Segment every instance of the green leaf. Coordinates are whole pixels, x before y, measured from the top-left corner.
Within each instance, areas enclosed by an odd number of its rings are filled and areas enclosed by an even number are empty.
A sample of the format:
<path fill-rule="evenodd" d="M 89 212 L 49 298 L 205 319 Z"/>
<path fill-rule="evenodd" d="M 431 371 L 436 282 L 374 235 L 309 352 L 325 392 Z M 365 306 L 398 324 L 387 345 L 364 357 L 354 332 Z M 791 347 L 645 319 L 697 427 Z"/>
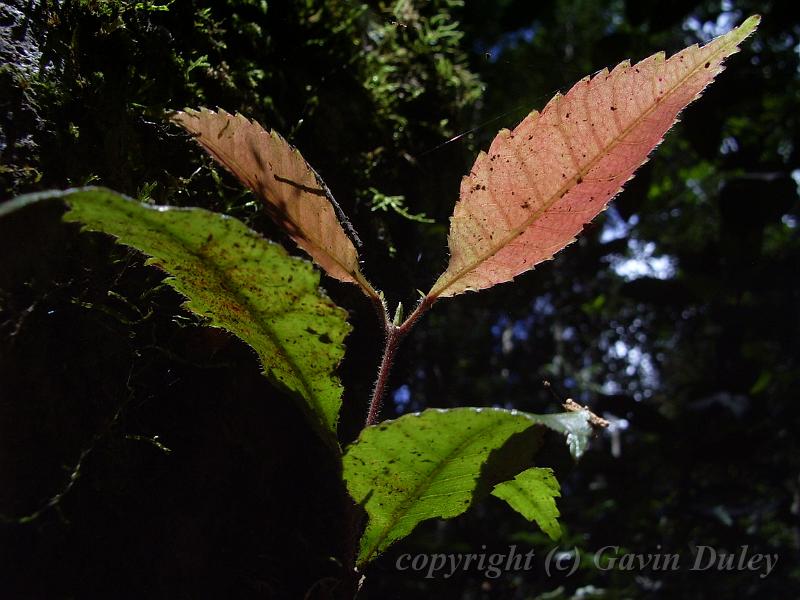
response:
<path fill-rule="evenodd" d="M 207 320 L 209 325 L 229 331 L 252 347 L 260 358 L 264 374 L 273 382 L 302 398 L 301 405 L 325 440 L 337 449 L 336 428 L 341 401 L 342 387 L 334 372 L 344 353 L 343 341 L 350 330 L 345 311 L 334 304 L 319 288 L 319 275 L 308 261 L 289 256 L 282 247 L 265 239 L 236 219 L 202 209 L 153 206 L 137 202 L 110 190 L 99 188 L 84 188 L 57 192 L 45 192 L 20 197 L 4 205 L 0 215 L 34 202 L 56 198 L 64 199 L 70 210 L 63 219 L 82 223 L 85 229 L 99 231 L 116 236 L 118 242 L 134 248 L 151 257 L 147 263 L 160 267 L 169 274 L 165 282 L 187 298 L 184 307 Z"/>
<path fill-rule="evenodd" d="M 504 500 L 514 509 L 530 521 L 535 521 L 544 532 L 554 541 L 560 538 L 561 530 L 558 522 L 559 512 L 556 506 L 555 498 L 560 497 L 560 486 L 551 469 L 533 467 L 519 474 L 512 480 L 496 485 L 492 493 L 495 496 Z"/>
<path fill-rule="evenodd" d="M 345 453 L 343 475 L 350 494 L 367 512 L 368 522 L 361 540 L 358 562 L 359 567 L 372 560 L 394 542 L 406 536 L 423 520 L 434 518 L 451 518 L 463 513 L 477 498 L 490 456 L 508 442 L 510 438 L 537 425 L 543 425 L 567 435 L 571 450 L 575 456 L 585 449 L 590 430 L 588 411 L 548 415 L 536 415 L 494 408 L 457 408 L 448 410 L 431 409 L 366 428 Z"/>

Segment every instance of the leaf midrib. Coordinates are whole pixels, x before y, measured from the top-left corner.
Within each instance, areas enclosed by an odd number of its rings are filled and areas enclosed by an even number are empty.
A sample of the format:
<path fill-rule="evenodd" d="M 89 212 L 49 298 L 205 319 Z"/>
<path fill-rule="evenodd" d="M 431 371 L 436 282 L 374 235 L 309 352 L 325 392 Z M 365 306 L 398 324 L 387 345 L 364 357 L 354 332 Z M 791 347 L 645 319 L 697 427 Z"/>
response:
<path fill-rule="evenodd" d="M 309 234 L 305 228 L 300 226 L 291 216 L 289 212 L 284 210 L 282 212 L 289 223 L 297 230 L 303 232 L 303 238 L 312 241 L 314 246 L 329 258 L 345 272 L 349 274 L 370 296 L 376 295 L 364 278 L 359 269 L 353 270 L 328 251 L 323 243 L 314 236 Z M 240 178 L 239 174 L 229 165 L 235 164 L 230 155 L 214 145 L 212 135 L 207 135 L 204 139 L 209 140 L 208 144 L 199 142 L 219 158 L 218 159 L 235 177 Z M 244 175 L 248 186 L 252 192 L 258 196 L 263 196 L 252 178 Z M 271 134 L 259 126 L 261 136 Z M 268 202 L 273 206 L 278 206 L 264 197 L 264 201 Z M 230 114 L 231 119 L 236 117 Z"/>
<path fill-rule="evenodd" d="M 425 490 L 429 488 L 434 478 L 438 476 L 452 459 L 487 431 L 500 425 L 496 423 L 490 423 L 478 430 L 470 436 L 463 439 L 461 443 L 451 449 L 447 454 L 422 480 L 401 502 L 390 514 L 389 523 L 381 529 L 379 534 L 360 563 L 362 565 L 368 562 L 372 556 L 386 539 L 393 527 L 397 525 L 411 506 L 417 501 Z M 530 426 L 536 425 L 532 420 Z"/>
<path fill-rule="evenodd" d="M 612 142 L 587 163 L 586 168 L 577 170 L 576 174 L 552 195 L 540 210 L 532 214 L 521 226 L 514 229 L 492 250 L 482 255 L 467 266 L 459 270 L 444 286 L 437 290 L 436 285 L 428 292 L 428 297 L 435 298 L 439 296 L 463 277 L 471 272 L 496 254 L 525 231 L 546 212 L 550 210 L 555 203 L 576 184 L 577 180 L 583 177 L 614 149 L 626 137 L 640 125 L 642 121 L 663 104 L 663 100 L 675 93 L 688 79 L 698 72 L 703 61 L 699 61 L 681 80 L 662 96 L 662 101 L 657 102 L 644 112 L 630 125 L 614 138 Z M 719 50 L 705 60 L 710 61 L 716 61 L 719 56 L 725 54 L 732 46 L 737 47 L 742 40 L 741 39 L 722 45 Z M 665 59 L 664 64 L 673 58 Z"/>

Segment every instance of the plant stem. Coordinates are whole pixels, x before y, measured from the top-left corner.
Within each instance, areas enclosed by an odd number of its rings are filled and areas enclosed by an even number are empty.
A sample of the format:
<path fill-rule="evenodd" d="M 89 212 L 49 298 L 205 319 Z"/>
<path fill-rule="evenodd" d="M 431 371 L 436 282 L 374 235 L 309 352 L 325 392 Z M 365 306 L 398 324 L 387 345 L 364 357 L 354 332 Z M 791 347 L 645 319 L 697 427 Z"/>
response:
<path fill-rule="evenodd" d="M 373 392 L 365 425 L 367 426 L 374 425 L 378 420 L 387 381 L 401 337 L 398 327 L 390 323 L 387 325 L 387 334 L 382 358 Z"/>
<path fill-rule="evenodd" d="M 431 308 L 438 298 L 438 297 L 425 296 L 420 301 L 416 308 L 398 328 L 403 331 L 402 335 L 407 334 L 421 316 Z"/>
<path fill-rule="evenodd" d="M 391 320 L 388 313 L 388 310 L 383 300 L 380 297 L 376 296 L 370 298 L 374 309 L 380 323 L 384 327 L 384 331 L 388 336 L 388 329 L 391 324 Z"/>
<path fill-rule="evenodd" d="M 416 308 L 401 325 L 395 325 L 390 317 L 385 304 L 376 293 L 370 297 L 384 327 L 386 336 L 383 354 L 371 400 L 365 426 L 375 425 L 380 417 L 380 411 L 386 386 L 396 353 L 402 340 L 408 333 L 418 320 L 436 302 L 436 297 L 424 297 L 419 303 Z M 344 590 L 344 597 L 350 597 L 354 598 L 358 595 L 360 574 L 355 567 L 359 537 L 361 529 L 362 517 L 361 508 L 347 495 L 347 512 L 351 521 L 350 525 L 351 535 L 347 545 L 348 549 L 345 558 L 345 563 L 349 576 L 343 580 Z"/>
<path fill-rule="evenodd" d="M 399 326 L 393 324 L 389 318 L 388 313 L 385 314 L 386 337 L 383 354 L 371 400 L 365 426 L 377 424 L 379 417 L 386 386 L 396 353 L 402 340 L 408 333 L 420 317 L 432 306 L 436 299 L 426 296 L 420 302 L 412 314 Z"/>

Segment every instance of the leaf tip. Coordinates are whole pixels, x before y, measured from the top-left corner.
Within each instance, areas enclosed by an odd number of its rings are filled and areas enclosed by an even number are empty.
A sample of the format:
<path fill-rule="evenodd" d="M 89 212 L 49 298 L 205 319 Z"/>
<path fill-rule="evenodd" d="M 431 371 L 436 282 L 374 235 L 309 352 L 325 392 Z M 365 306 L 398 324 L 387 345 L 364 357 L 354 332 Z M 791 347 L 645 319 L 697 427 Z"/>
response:
<path fill-rule="evenodd" d="M 755 14 L 747 18 L 740 26 L 721 36 L 717 39 L 724 40 L 725 45 L 730 48 L 728 55 L 736 52 L 740 44 L 756 30 L 761 20 L 761 15 Z"/>
<path fill-rule="evenodd" d="M 748 34 L 756 29 L 759 25 L 761 21 L 761 15 L 755 14 L 749 17 L 744 21 L 740 27 L 741 30 L 746 30 Z"/>
<path fill-rule="evenodd" d="M 199 110 L 186 107 L 181 110 L 176 110 L 169 112 L 167 116 L 169 121 L 182 128 L 187 132 L 193 135 L 196 135 L 190 124 L 191 120 L 199 121 L 206 109 L 202 107 Z"/>
<path fill-rule="evenodd" d="M 737 45 L 752 34 L 760 24 L 761 20 L 761 16 L 758 14 L 754 14 L 747 18 L 736 30 L 735 39 Z"/>

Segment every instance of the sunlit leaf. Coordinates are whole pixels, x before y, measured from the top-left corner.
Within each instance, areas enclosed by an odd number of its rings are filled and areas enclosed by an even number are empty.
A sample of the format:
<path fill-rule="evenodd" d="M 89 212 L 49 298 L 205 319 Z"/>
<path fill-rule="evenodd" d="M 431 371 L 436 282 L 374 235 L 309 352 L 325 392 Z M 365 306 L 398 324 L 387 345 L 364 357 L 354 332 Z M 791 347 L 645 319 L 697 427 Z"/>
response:
<path fill-rule="evenodd" d="M 268 131 L 240 114 L 232 115 L 222 110 L 212 111 L 204 108 L 198 111 L 187 109 L 172 116 L 172 120 L 193 135 L 198 143 L 216 160 L 231 172 L 261 199 L 269 215 L 328 275 L 342 281 L 359 285 L 368 296 L 374 298 L 378 295 L 360 271 L 358 255 L 353 241 L 357 236 L 336 203 L 328 188 L 295 148 L 291 146 L 275 131 Z"/>
<path fill-rule="evenodd" d="M 443 297 L 484 289 L 509 280 L 548 259 L 575 239 L 583 226 L 601 212 L 653 150 L 681 112 L 723 69 L 722 63 L 757 26 L 760 17 L 747 18 L 743 25 L 701 47 L 691 46 L 666 60 L 662 52 L 633 65 L 626 61 L 610 72 L 606 70 L 577 82 L 566 95 L 557 94 L 540 113 L 533 112 L 512 131 L 502 130 L 492 143 L 488 152 L 479 155 L 469 175 L 462 180 L 460 199 L 455 208 L 449 235 L 450 259 L 448 267 L 429 292 L 429 298 Z"/>
<path fill-rule="evenodd" d="M 448 410 L 431 409 L 366 428 L 355 443 L 349 446 L 344 457 L 344 477 L 350 494 L 367 512 L 368 522 L 361 540 L 358 562 L 361 566 L 373 559 L 394 542 L 408 535 L 420 521 L 433 518 L 450 518 L 463 513 L 475 501 L 483 471 L 491 455 L 506 444 L 511 437 L 537 426 L 545 426 L 572 437 L 571 449 L 583 451 L 591 431 L 588 411 L 541 415 L 534 415 L 511 410 L 488 408 L 457 408 Z"/>
<path fill-rule="evenodd" d="M 560 539 L 561 531 L 558 521 L 559 513 L 554 499 L 560 496 L 560 486 L 551 469 L 534 467 L 520 473 L 511 480 L 497 484 L 492 492 L 493 495 L 504 500 L 514 509 L 530 521 L 535 521 L 544 532 L 553 540 Z"/>
<path fill-rule="evenodd" d="M 336 446 L 336 427 L 341 401 L 342 388 L 334 372 L 344 353 L 343 341 L 350 329 L 344 310 L 336 306 L 319 288 L 319 275 L 309 261 L 289 256 L 281 246 L 268 241 L 236 219 L 198 208 L 157 207 L 139 203 L 107 189 L 86 188 L 61 192 L 47 192 L 21 197 L 3 206 L 5 213 L 35 201 L 62 198 L 69 208 L 64 220 L 82 223 L 85 229 L 103 232 L 118 237 L 118 242 L 132 247 L 151 257 L 148 263 L 159 267 L 171 275 L 164 281 L 188 299 L 182 306 L 206 319 L 208 324 L 229 331 L 251 346 L 258 353 L 266 377 L 302 399 L 301 405 L 325 440 Z"/>

